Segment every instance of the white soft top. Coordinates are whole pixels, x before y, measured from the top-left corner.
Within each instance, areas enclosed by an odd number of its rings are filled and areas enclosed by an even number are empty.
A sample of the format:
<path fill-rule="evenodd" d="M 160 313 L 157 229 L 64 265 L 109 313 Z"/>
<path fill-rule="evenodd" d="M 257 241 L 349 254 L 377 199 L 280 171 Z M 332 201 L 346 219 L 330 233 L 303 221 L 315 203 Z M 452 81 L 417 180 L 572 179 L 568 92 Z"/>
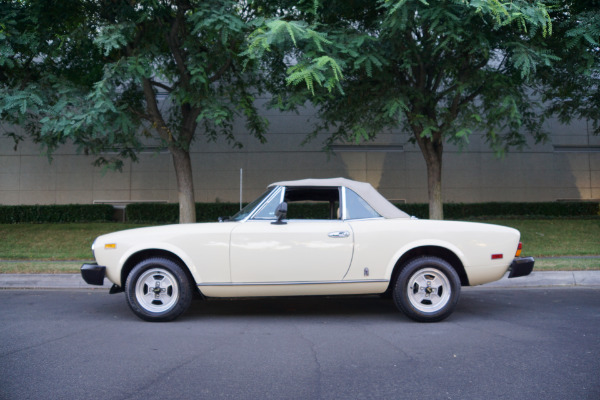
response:
<path fill-rule="evenodd" d="M 368 183 L 351 180 L 344 178 L 331 178 L 327 179 L 306 179 L 290 181 L 283 181 L 270 184 L 269 187 L 277 186 L 310 187 L 345 187 L 352 190 L 356 193 L 372 207 L 376 211 L 382 216 L 389 219 L 400 218 L 410 218 L 410 216 L 397 208 L 378 192 L 372 185 Z"/>

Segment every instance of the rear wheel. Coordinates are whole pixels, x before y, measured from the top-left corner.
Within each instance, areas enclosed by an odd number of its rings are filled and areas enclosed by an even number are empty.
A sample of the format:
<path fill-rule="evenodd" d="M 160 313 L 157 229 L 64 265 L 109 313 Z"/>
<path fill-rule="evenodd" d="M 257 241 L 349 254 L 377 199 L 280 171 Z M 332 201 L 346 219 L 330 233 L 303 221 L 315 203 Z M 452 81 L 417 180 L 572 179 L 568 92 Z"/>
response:
<path fill-rule="evenodd" d="M 414 259 L 407 263 L 398 276 L 394 287 L 393 296 L 396 306 L 411 319 L 422 322 L 433 322 L 440 321 L 446 318 L 455 310 L 460 294 L 460 278 L 452 266 L 446 261 L 437 257 L 427 256 Z"/>
<path fill-rule="evenodd" d="M 181 267 L 172 260 L 160 258 L 149 258 L 136 265 L 128 276 L 125 287 L 126 298 L 129 306 L 136 315 L 142 319 L 155 322 L 168 321 L 175 319 L 188 309 L 192 299 L 192 292 L 189 280 Z"/>

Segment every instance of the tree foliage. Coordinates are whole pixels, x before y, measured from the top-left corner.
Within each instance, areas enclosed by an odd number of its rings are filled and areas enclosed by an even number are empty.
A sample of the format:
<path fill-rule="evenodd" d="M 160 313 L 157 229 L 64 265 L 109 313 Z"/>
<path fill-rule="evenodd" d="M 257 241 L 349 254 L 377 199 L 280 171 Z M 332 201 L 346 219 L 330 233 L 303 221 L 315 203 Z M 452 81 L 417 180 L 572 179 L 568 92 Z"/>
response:
<path fill-rule="evenodd" d="M 279 64 L 279 86 L 275 88 L 280 106 L 291 108 L 309 99 L 318 106 L 321 122 L 314 132 L 332 132 L 326 143 L 369 141 L 385 130 L 403 127 L 422 151 L 427 166 L 431 218 L 442 218 L 441 174 L 444 143 L 467 144 L 472 132 L 481 132 L 499 156 L 513 146 L 524 146 L 528 132 L 537 141 L 545 141 L 544 119 L 558 113 L 566 120 L 574 116 L 598 118 L 598 9 L 591 6 L 594 2 L 525 1 L 473 0 L 381 0 L 377 2 L 356 0 L 323 2 L 316 7 L 314 3 L 277 2 L 277 8 L 287 11 L 255 32 L 249 47 L 257 57 L 264 57 L 272 69 L 283 55 L 286 62 Z"/>
<path fill-rule="evenodd" d="M 65 142 L 72 142 L 83 152 L 98 155 L 97 164 L 119 166 L 125 158 L 136 160 L 138 151 L 148 143 L 168 148 L 172 155 L 178 180 L 181 221 L 195 222 L 193 190 L 189 152 L 191 143 L 198 138 L 196 127 L 200 126 L 206 139 L 211 140 L 223 136 L 234 146 L 241 146 L 232 133 L 233 121 L 237 116 L 245 118 L 247 131 L 262 140 L 267 121 L 258 115 L 254 102 L 255 94 L 263 90 L 262 75 L 254 73 L 254 61 L 240 55 L 246 37 L 256 26 L 257 10 L 245 2 L 213 0 L 157 0 L 135 1 L 85 0 L 13 0 L 3 2 L 0 13 L 0 115 L 3 121 L 20 126 L 50 153 Z M 14 132 L 9 132 L 17 141 L 21 138 Z"/>
<path fill-rule="evenodd" d="M 553 10 L 554 39 L 548 45 L 553 54 L 560 58 L 559 62 L 554 63 L 550 68 L 542 68 L 539 74 L 540 84 L 536 93 L 544 101 L 546 117 L 557 116 L 561 122 L 568 123 L 575 119 L 585 119 L 589 121 L 593 130 L 596 135 L 600 134 L 600 1 L 596 0 L 583 1 L 555 2 Z"/>

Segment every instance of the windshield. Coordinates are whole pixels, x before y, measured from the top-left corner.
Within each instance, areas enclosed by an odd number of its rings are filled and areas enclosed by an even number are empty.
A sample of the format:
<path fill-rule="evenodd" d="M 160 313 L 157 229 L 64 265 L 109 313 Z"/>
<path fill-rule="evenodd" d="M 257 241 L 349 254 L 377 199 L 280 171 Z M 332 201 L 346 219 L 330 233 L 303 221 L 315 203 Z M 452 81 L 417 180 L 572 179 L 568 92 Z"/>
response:
<path fill-rule="evenodd" d="M 228 220 L 230 221 L 240 221 L 244 219 L 275 189 L 274 187 L 268 190 L 260 196 L 255 200 L 247 205 L 241 210 Z"/>

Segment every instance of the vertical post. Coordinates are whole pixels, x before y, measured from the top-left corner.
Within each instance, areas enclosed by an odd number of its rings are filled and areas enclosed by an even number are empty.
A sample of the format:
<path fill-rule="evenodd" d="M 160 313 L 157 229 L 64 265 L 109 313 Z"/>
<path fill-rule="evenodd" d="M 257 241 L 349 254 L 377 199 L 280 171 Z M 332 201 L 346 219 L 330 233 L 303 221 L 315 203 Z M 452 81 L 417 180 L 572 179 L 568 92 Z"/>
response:
<path fill-rule="evenodd" d="M 243 168 L 240 168 L 240 210 L 242 210 L 242 197 L 243 179 Z"/>

